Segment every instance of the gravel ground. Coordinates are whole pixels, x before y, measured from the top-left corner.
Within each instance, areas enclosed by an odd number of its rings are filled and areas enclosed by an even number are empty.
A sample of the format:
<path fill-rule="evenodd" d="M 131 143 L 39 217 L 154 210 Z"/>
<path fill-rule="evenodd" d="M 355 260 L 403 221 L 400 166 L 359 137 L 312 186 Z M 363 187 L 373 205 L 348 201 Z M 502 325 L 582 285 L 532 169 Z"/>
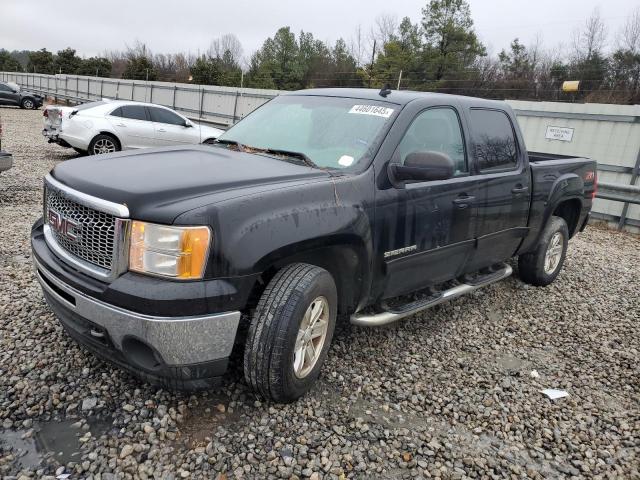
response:
<path fill-rule="evenodd" d="M 571 242 L 565 268 L 555 283 L 545 289 L 528 287 L 515 277 L 389 327 L 369 330 L 340 324 L 320 382 L 310 394 L 291 406 L 266 403 L 248 390 L 237 359 L 220 391 L 190 395 L 155 389 L 94 358 L 67 337 L 44 301 L 30 267 L 29 229 L 41 212 L 41 178 L 57 163 L 76 156 L 73 151 L 46 144 L 40 134 L 41 112 L 2 108 L 0 112 L 5 128 L 4 147 L 15 155 L 15 167 L 0 178 L 0 475 L 39 479 L 70 472 L 72 478 L 112 479 L 119 478 L 401 478 L 408 477 L 475 478 L 556 478 L 561 477 L 640 478 L 640 237 L 590 227 Z M 570 397 L 551 401 L 539 392 L 545 388 L 565 389 Z"/>

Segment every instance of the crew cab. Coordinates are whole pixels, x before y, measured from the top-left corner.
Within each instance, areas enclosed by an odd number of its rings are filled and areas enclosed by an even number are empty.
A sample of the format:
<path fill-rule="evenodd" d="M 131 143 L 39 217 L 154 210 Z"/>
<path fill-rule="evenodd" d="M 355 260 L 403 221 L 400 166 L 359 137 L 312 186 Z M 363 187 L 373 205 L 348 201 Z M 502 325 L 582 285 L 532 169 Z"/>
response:
<path fill-rule="evenodd" d="M 111 153 L 123 150 L 164 146 L 212 143 L 223 131 L 216 128 L 196 123 L 165 106 L 132 101 L 104 99 L 75 106 L 48 105 L 43 112 L 44 127 L 42 133 L 49 143 L 55 143 L 66 148 L 72 148 L 79 153 L 100 154 Z"/>
<path fill-rule="evenodd" d="M 214 147 L 175 147 L 75 159 L 58 164 L 45 178 L 44 218 L 35 223 L 31 236 L 33 258 L 45 298 L 71 336 L 97 354 L 154 383 L 174 388 L 195 389 L 215 385 L 225 371 L 234 345 L 244 349 L 244 373 L 248 384 L 263 396 L 281 402 L 293 401 L 311 388 L 328 353 L 337 317 L 364 327 L 386 324 L 505 278 L 513 272 L 509 260 L 517 256 L 519 278 L 539 287 L 552 283 L 561 271 L 570 238 L 586 226 L 596 188 L 596 163 L 587 159 L 527 153 L 513 110 L 504 102 L 431 93 L 361 89 L 319 89 L 283 94 L 262 106 L 220 136 Z"/>

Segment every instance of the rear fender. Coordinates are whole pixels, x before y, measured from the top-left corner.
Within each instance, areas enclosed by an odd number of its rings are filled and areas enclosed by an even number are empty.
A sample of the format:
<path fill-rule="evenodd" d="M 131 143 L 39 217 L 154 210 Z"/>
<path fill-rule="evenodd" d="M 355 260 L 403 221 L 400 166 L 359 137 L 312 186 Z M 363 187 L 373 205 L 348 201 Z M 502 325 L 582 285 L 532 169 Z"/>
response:
<path fill-rule="evenodd" d="M 529 247 L 527 250 L 533 249 L 538 243 L 549 220 L 560 204 L 567 201 L 578 201 L 582 207 L 585 188 L 583 179 L 575 173 L 567 173 L 558 177 L 553 183 L 544 205 L 544 211 L 541 224 L 535 238 L 532 242 L 527 242 Z"/>

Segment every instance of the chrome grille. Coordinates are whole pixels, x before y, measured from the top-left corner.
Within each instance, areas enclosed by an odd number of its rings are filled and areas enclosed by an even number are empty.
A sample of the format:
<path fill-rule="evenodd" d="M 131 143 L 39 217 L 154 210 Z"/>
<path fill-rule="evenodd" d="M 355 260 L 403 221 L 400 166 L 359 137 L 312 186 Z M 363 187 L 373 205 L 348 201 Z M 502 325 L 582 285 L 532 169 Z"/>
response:
<path fill-rule="evenodd" d="M 76 239 L 72 239 L 55 230 L 51 232 L 59 246 L 76 257 L 105 269 L 112 270 L 113 266 L 115 242 L 116 219 L 113 215 L 95 210 L 70 200 L 54 189 L 45 188 L 45 222 L 48 218 L 48 209 L 52 209 L 62 216 L 78 224 L 74 231 Z"/>

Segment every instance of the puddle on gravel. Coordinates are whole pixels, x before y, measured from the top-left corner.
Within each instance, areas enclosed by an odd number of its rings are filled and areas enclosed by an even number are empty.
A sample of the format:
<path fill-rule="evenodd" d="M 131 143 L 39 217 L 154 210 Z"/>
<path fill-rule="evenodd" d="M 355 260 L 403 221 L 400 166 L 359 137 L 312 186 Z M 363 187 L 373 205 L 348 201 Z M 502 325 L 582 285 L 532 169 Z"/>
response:
<path fill-rule="evenodd" d="M 229 399 L 221 397 L 212 397 L 200 402 L 198 405 L 190 406 L 184 420 L 178 425 L 179 436 L 179 440 L 191 448 L 206 446 L 207 442 L 207 437 L 211 438 L 215 436 L 215 432 L 218 427 L 227 427 L 235 424 L 240 417 L 240 413 L 235 410 L 230 412 L 228 408 Z"/>
<path fill-rule="evenodd" d="M 512 355 L 507 354 L 502 356 L 501 356 L 496 359 L 497 365 L 503 370 L 508 373 L 515 373 L 521 370 L 526 362 Z"/>
<path fill-rule="evenodd" d="M 19 469 L 36 469 L 45 457 L 51 457 L 58 463 L 64 465 L 72 461 L 79 461 L 81 457 L 81 444 L 78 439 L 87 432 L 81 428 L 71 426 L 79 420 L 66 420 L 61 422 L 55 421 L 35 423 L 33 429 L 9 430 L 0 431 L 0 455 L 5 456 L 11 453 L 15 458 L 15 466 Z M 91 418 L 87 420 L 92 437 L 96 438 L 107 432 L 112 426 L 111 421 L 103 419 Z"/>

